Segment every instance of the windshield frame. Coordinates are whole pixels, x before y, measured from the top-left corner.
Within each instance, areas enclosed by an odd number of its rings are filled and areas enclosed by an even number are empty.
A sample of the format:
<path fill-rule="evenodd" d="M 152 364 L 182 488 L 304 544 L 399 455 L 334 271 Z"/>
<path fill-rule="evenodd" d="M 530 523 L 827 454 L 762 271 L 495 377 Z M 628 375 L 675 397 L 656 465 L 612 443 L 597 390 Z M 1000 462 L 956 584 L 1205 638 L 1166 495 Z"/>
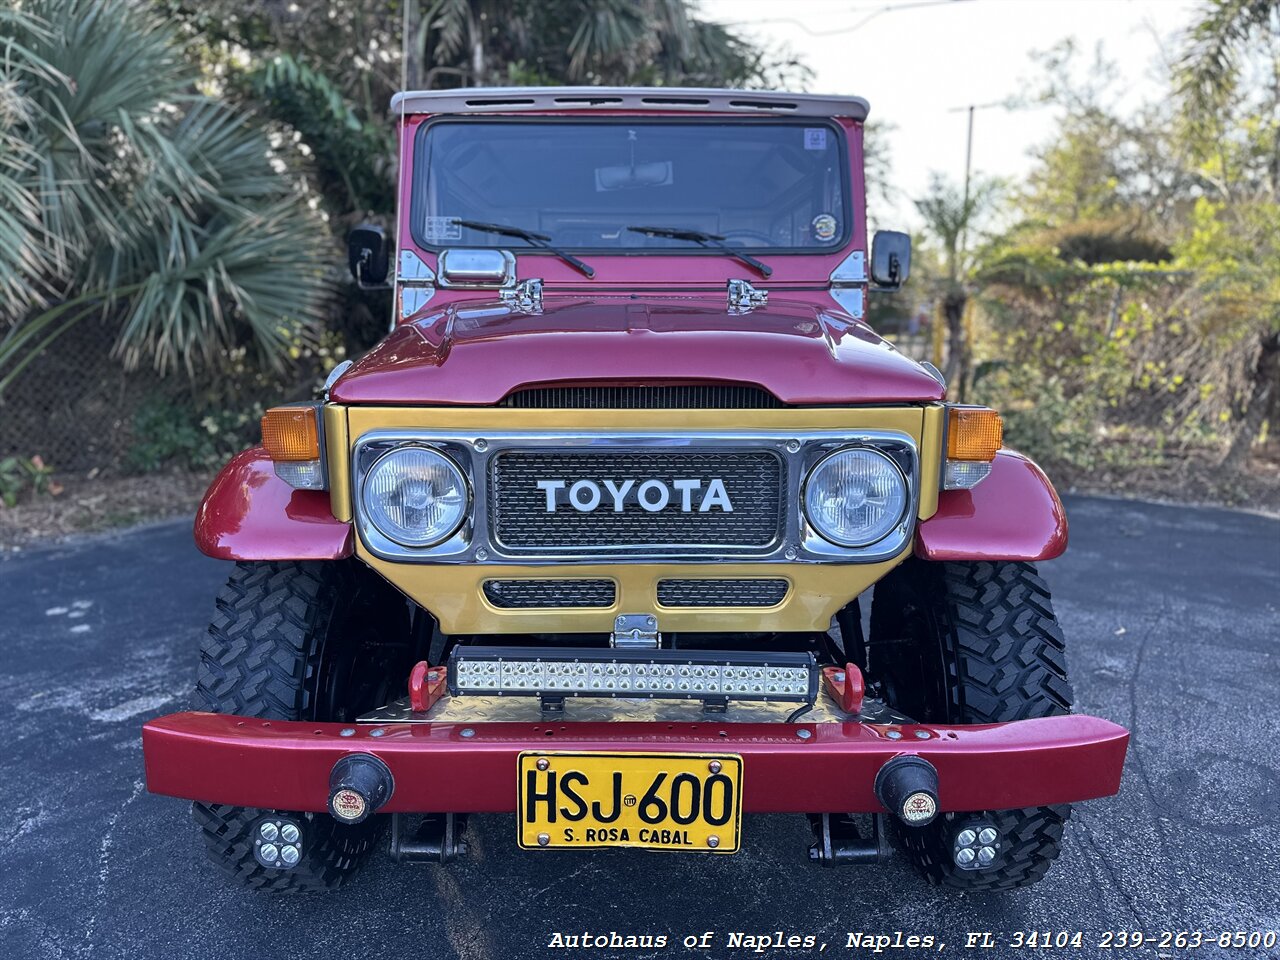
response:
<path fill-rule="evenodd" d="M 825 127 L 835 136 L 842 197 L 841 231 L 837 239 L 824 247 L 788 248 L 761 246 L 733 246 L 735 250 L 762 257 L 828 257 L 845 250 L 855 235 L 853 192 L 855 180 L 850 166 L 848 131 L 831 117 L 758 116 L 747 117 L 727 115 L 695 116 L 615 114 L 590 116 L 567 114 L 549 115 L 508 115 L 492 116 L 438 115 L 429 117 L 419 125 L 414 135 L 412 172 L 409 185 L 409 234 L 420 249 L 435 253 L 452 248 L 507 250 L 520 255 L 556 256 L 550 251 L 515 238 L 494 237 L 490 243 L 439 242 L 424 237 L 421 228 L 425 215 L 426 140 L 431 129 L 438 124 L 518 124 L 565 123 L 603 125 L 686 125 L 705 126 L 709 123 L 755 126 Z M 652 256 L 678 257 L 693 256 L 719 258 L 730 256 L 724 251 L 691 243 L 686 247 L 591 247 L 558 243 L 553 238 L 552 243 L 561 250 L 594 258 Z"/>

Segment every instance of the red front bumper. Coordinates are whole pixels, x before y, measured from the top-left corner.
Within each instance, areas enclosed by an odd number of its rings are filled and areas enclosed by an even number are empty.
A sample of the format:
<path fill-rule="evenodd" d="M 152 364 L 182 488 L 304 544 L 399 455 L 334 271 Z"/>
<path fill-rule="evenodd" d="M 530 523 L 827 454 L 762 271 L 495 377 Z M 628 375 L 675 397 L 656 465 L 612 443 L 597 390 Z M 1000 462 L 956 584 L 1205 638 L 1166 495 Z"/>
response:
<path fill-rule="evenodd" d="M 396 787 L 383 812 L 515 812 L 517 797 L 517 755 L 523 751 L 651 751 L 740 754 L 744 759 L 743 809 L 747 812 L 852 813 L 881 811 L 872 787 L 877 771 L 894 756 L 913 753 L 930 761 L 938 772 L 941 811 L 998 810 L 1082 801 L 1118 793 L 1129 732 L 1112 722 L 1088 716 L 1066 716 L 978 726 L 878 725 L 859 723 L 667 723 L 645 722 L 579 723 L 390 723 L 382 726 L 292 722 L 190 712 L 161 717 L 144 725 L 143 740 L 148 789 L 154 793 L 207 802 L 292 811 L 325 811 L 334 762 L 348 753 L 372 753 L 388 764 Z"/>

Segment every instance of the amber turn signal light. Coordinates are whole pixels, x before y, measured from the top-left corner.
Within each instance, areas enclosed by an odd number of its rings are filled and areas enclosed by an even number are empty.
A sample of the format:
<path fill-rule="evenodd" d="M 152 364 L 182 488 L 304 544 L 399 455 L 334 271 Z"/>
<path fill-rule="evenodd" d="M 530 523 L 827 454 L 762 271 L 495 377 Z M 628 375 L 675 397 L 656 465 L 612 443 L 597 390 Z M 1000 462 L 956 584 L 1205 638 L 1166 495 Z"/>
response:
<path fill-rule="evenodd" d="M 991 462 L 1002 445 L 1003 427 L 1001 415 L 993 409 L 978 407 L 952 407 L 949 412 L 947 447 L 947 458 L 951 460 Z"/>
<path fill-rule="evenodd" d="M 284 406 L 269 409 L 261 420 L 262 442 L 273 461 L 314 461 L 320 459 L 320 449 L 316 408 L 312 406 Z"/>

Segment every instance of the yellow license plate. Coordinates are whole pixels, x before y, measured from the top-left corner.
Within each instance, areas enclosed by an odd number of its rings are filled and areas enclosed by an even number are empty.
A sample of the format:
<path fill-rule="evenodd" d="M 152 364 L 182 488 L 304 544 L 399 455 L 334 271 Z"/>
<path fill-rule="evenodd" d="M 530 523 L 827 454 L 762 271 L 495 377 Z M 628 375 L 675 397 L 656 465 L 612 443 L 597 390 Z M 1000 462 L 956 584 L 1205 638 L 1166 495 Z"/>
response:
<path fill-rule="evenodd" d="M 518 759 L 518 838 L 521 849 L 636 847 L 654 850 L 732 853 L 739 849 L 742 794 L 742 758 L 733 754 L 549 753 L 523 752 Z"/>

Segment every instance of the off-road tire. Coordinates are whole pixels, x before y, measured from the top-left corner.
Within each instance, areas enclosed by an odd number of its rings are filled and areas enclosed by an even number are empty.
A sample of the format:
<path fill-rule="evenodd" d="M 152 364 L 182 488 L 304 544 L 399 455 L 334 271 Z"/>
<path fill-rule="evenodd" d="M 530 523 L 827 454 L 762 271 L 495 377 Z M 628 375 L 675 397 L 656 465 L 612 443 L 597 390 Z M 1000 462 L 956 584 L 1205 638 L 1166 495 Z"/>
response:
<path fill-rule="evenodd" d="M 1030 562 L 934 563 L 911 559 L 875 587 L 868 650 L 868 678 L 881 683 L 893 705 L 918 721 L 945 723 L 991 723 L 1070 713 L 1072 694 L 1067 675 L 1063 635 L 1052 609 L 1049 589 Z M 1070 814 L 1069 805 L 976 813 L 997 826 L 1001 839 L 1000 854 L 991 867 L 968 870 L 956 866 L 951 855 L 956 822 L 969 815 L 946 814 L 924 828 L 899 827 L 898 833 L 907 856 L 929 882 L 970 890 L 1004 890 L 1027 886 L 1043 878 L 1060 851 L 1064 825 Z"/>
<path fill-rule="evenodd" d="M 352 561 L 239 563 L 216 599 L 216 613 L 202 647 L 193 704 L 197 710 L 283 720 L 347 721 L 375 704 L 379 692 L 358 690 L 342 673 L 350 645 L 357 642 L 354 620 L 365 634 L 408 638 L 405 602 L 366 568 Z M 383 818 L 375 816 L 356 826 L 341 825 L 328 815 L 280 811 L 303 824 L 303 857 L 293 869 L 277 870 L 260 866 L 252 851 L 257 817 L 273 811 L 196 802 L 192 813 L 211 859 L 227 873 L 249 887 L 278 892 L 316 892 L 336 888 L 353 876 L 377 842 Z M 406 661 L 410 650 L 392 654 L 395 661 Z"/>

